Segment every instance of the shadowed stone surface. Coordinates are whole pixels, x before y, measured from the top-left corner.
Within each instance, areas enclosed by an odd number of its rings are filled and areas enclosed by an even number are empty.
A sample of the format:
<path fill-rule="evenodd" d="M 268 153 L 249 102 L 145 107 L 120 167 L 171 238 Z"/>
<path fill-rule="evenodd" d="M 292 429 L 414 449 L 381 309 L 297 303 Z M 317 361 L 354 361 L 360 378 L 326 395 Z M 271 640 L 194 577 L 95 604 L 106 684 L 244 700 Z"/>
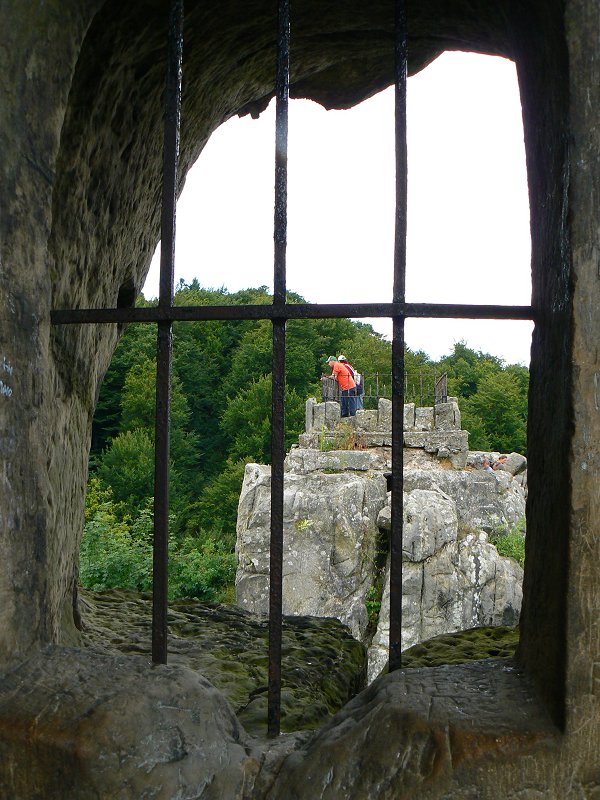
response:
<path fill-rule="evenodd" d="M 223 693 L 246 730 L 256 735 L 264 735 L 267 728 L 267 671 L 268 623 L 238 608 L 189 600 L 173 602 L 169 607 L 169 665 L 196 671 Z M 296 731 L 318 727 L 364 686 L 366 677 L 366 653 L 364 647 L 350 636 L 347 630 L 338 620 L 297 617 L 284 620 L 282 646 L 282 731 Z M 86 621 L 84 640 L 87 648 L 102 655 L 120 653 L 151 657 L 151 602 L 149 598 L 123 592 L 94 593 L 84 592 L 83 600 Z"/>
<path fill-rule="evenodd" d="M 146 658 L 107 655 L 69 648 L 48 647 L 2 678 L 3 691 L 0 706 L 0 744 L 3 765 L 0 775 L 0 796 L 7 798 L 39 797 L 48 800 L 112 798 L 221 798 L 239 796 L 245 779 L 245 767 L 250 750 L 247 737 L 223 695 L 199 674 L 179 666 L 151 666 Z"/>
<path fill-rule="evenodd" d="M 269 797 L 296 800 L 307 797 L 305 786 L 310 785 L 312 800 L 355 800 L 372 797 L 400 800 L 417 797 L 441 796 L 439 792 L 453 773 L 458 777 L 484 763 L 488 769 L 543 748 L 554 749 L 557 732 L 553 733 L 547 717 L 524 687 L 514 663 L 507 659 L 446 667 L 401 670 L 382 677 L 352 701 L 299 751 L 288 756 Z M 459 796 L 488 798 L 497 795 L 473 793 Z M 390 757 L 397 752 L 403 753 L 401 760 Z"/>

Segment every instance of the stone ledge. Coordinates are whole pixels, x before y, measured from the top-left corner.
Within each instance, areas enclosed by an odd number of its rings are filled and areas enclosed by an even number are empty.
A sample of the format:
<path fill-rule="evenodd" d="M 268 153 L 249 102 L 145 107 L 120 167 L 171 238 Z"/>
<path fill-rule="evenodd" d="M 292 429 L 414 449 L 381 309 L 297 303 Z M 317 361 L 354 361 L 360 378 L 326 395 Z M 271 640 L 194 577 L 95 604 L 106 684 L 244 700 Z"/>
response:
<path fill-rule="evenodd" d="M 364 800 L 375 797 L 414 798 L 445 797 L 458 780 L 472 788 L 464 797 L 491 798 L 477 789 L 496 764 L 512 764 L 514 786 L 518 785 L 519 759 L 532 755 L 559 760 L 561 736 L 537 700 L 526 677 L 512 659 L 487 660 L 460 665 L 398 670 L 375 681 L 311 736 L 294 735 L 274 740 L 248 738 L 222 695 L 200 675 L 178 666 L 151 666 L 145 658 L 103 655 L 73 648 L 47 647 L 4 677 L 0 705 L 0 795 L 4 797 L 94 800 L 140 800 L 160 786 L 160 798 L 202 797 L 206 800 L 288 798 L 299 800 Z"/>
<path fill-rule="evenodd" d="M 560 741 L 560 734 L 536 698 L 522 671 L 510 658 L 459 665 L 400 670 L 380 678 L 348 704 L 304 746 L 287 758 L 272 786 L 272 797 L 310 798 L 320 800 L 344 797 L 359 800 L 376 797 L 404 798 L 443 797 L 467 773 L 471 779 L 472 792 L 461 797 L 483 797 L 477 791 L 477 783 L 496 761 L 514 762 L 520 757 L 554 750 Z M 305 791 L 308 784 L 312 793 Z"/>

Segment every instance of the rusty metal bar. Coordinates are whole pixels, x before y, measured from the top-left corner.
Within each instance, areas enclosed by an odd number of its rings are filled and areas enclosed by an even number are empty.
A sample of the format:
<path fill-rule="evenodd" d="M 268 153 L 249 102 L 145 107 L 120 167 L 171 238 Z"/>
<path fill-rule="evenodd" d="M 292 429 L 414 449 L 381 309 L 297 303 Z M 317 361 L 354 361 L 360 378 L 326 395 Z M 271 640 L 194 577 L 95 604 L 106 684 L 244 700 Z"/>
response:
<path fill-rule="evenodd" d="M 168 529 L 169 499 L 169 475 L 170 409 L 172 351 L 172 320 L 168 317 L 158 322 L 155 439 L 153 572 L 152 659 L 155 663 L 167 663 Z M 159 308 L 168 314 L 173 302 L 174 284 L 175 228 L 180 125 L 182 48 L 183 34 L 183 0 L 172 0 L 169 22 L 165 103 L 161 228 L 161 250 Z"/>
<path fill-rule="evenodd" d="M 404 332 L 405 316 L 397 315 L 393 317 L 392 362 L 392 471 L 391 504 L 390 567 L 389 661 L 389 670 L 393 671 L 401 666 L 402 592 L 403 487 L 403 429 L 404 407 Z M 393 303 L 405 305 L 407 207 L 407 157 L 406 112 L 407 55 L 406 13 L 404 0 L 395 0 L 395 146 L 396 168 L 396 200 Z"/>
<path fill-rule="evenodd" d="M 537 320 L 539 316 L 531 306 L 519 306 L 413 303 L 388 303 L 338 304 L 307 304 L 186 306 L 133 308 L 56 310 L 51 312 L 51 324 L 118 323 L 176 321 L 287 319 L 358 318 L 386 318 L 402 316 L 406 318 Z"/>
<path fill-rule="evenodd" d="M 271 469 L 271 511 L 269 605 L 268 736 L 277 736 L 280 732 L 281 675 L 282 643 L 282 608 L 283 546 L 284 442 L 285 420 L 284 408 L 285 386 L 285 322 L 275 321 L 273 325 L 272 400 Z"/>
<path fill-rule="evenodd" d="M 285 317 L 273 317 L 271 468 L 271 509 L 269 607 L 268 736 L 278 736 L 280 732 L 282 634 L 282 581 L 283 547 L 283 482 L 285 415 L 285 348 L 286 344 Z M 276 143 L 275 166 L 274 239 L 274 281 L 273 310 L 281 314 L 285 312 L 286 290 L 288 116 L 289 86 L 290 9 L 288 0 L 279 0 L 276 87 Z"/>

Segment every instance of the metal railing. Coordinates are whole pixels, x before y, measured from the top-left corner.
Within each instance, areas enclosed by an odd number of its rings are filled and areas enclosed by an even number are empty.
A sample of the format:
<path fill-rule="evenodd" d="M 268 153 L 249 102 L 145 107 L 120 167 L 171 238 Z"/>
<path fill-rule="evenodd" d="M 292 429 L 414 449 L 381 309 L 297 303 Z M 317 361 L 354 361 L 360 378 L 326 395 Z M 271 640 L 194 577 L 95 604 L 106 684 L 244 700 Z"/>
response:
<path fill-rule="evenodd" d="M 417 372 L 405 373 L 404 380 L 404 403 L 413 403 L 420 407 L 431 407 L 438 404 L 447 402 L 448 395 L 447 382 L 447 372 L 437 377 L 433 370 L 421 369 Z M 377 410 L 379 398 L 392 399 L 392 374 L 375 372 L 363 375 L 363 408 Z M 322 380 L 321 400 L 325 402 L 330 400 L 340 402 L 340 392 L 339 385 L 333 376 Z"/>

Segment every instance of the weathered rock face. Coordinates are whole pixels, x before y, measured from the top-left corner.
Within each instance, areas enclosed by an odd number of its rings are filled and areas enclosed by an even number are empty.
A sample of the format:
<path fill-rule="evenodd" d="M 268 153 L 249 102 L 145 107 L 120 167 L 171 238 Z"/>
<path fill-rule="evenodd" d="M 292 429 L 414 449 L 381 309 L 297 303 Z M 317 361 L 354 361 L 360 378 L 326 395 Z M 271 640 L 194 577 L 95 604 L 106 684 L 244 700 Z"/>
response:
<path fill-rule="evenodd" d="M 441 634 L 485 626 L 512 626 L 517 625 L 521 608 L 523 570 L 514 560 L 500 557 L 495 547 L 489 544 L 484 531 L 473 531 L 459 535 L 457 504 L 440 490 L 415 489 L 404 496 L 402 631 L 402 650 Z M 385 667 L 388 657 L 389 629 L 389 557 L 385 574 L 382 602 L 377 628 L 369 649 L 369 681 L 373 680 Z M 378 521 L 382 527 L 389 528 L 389 505 L 381 513 Z"/>
<path fill-rule="evenodd" d="M 410 404 L 404 411 L 410 444 L 405 450 L 404 496 L 402 649 L 440 634 L 487 625 L 513 625 L 518 622 L 522 596 L 522 569 L 513 560 L 500 557 L 495 547 L 489 544 L 484 530 L 512 526 L 525 515 L 524 489 L 507 470 L 489 473 L 480 468 L 452 469 L 452 461 L 438 453 L 457 432 L 460 417 L 456 403 L 447 403 L 437 415 L 429 408 L 420 413 Z M 391 454 L 389 446 L 357 450 L 322 451 L 314 448 L 293 447 L 286 458 L 284 512 L 283 613 L 334 616 L 349 626 L 354 636 L 365 641 L 368 619 L 366 601 L 378 588 L 378 530 L 388 533 L 391 527 L 389 497 L 386 490 Z M 236 597 L 242 608 L 264 614 L 268 611 L 270 512 L 270 468 L 253 464 L 247 466 L 239 504 L 238 519 Z M 385 667 L 389 637 L 389 559 L 377 628 L 369 650 L 369 681 Z M 340 436 L 338 403 L 307 401 L 306 414 L 307 433 L 300 437 L 301 444 L 323 442 L 312 429 L 330 419 L 331 437 Z M 423 418 L 439 438 L 439 446 L 433 453 L 426 442 L 415 443 L 410 437 L 419 418 Z M 390 438 L 384 427 L 390 424 L 389 401 L 382 400 L 378 412 L 368 412 L 377 436 Z M 367 429 L 360 414 L 348 430 Z M 466 463 L 469 457 L 465 449 L 460 461 Z M 521 456 L 520 467 L 524 469 L 527 461 Z M 435 429 L 435 419 L 440 420 L 440 430 Z M 519 461 L 514 453 L 511 464 Z"/>
<path fill-rule="evenodd" d="M 365 598 L 374 576 L 374 556 L 378 531 L 376 519 L 386 500 L 386 481 L 382 474 L 344 472 L 337 474 L 311 472 L 306 475 L 288 474 L 285 479 L 284 506 L 283 613 L 337 618 L 348 625 L 356 639 L 362 638 L 368 622 Z M 238 604 L 244 609 L 264 614 L 268 611 L 270 510 L 270 468 L 250 463 L 246 468 L 239 505 L 238 519 L 236 595 Z"/>
<path fill-rule="evenodd" d="M 0 714 L 0 747 L 3 762 L 0 772 L 0 796 L 7 798 L 43 798 L 51 800 L 122 797 L 131 800 L 147 797 L 165 798 L 188 797 L 223 798 L 240 796 L 248 770 L 258 766 L 249 761 L 250 741 L 221 692 L 198 673 L 181 666 L 151 666 L 147 657 L 99 654 L 89 650 L 49 646 L 23 663 L 17 670 L 2 676 L 3 698 Z"/>
<path fill-rule="evenodd" d="M 408 492 L 418 489 L 438 489 L 452 498 L 455 503 L 459 522 L 463 529 L 474 528 L 489 532 L 494 528 L 511 528 L 525 516 L 525 495 L 522 485 L 507 472 L 463 471 L 415 469 L 406 471 L 405 480 L 405 487 Z"/>
<path fill-rule="evenodd" d="M 507 794 L 501 776 L 506 772 L 508 763 L 527 763 L 537 749 L 550 753 L 554 749 L 558 733 L 552 730 L 544 713 L 523 687 L 518 669 L 509 661 L 502 659 L 453 666 L 400 670 L 379 679 L 350 703 L 303 747 L 289 757 L 273 783 L 270 797 L 321 800 L 366 800 L 377 798 L 406 800 L 456 797 L 462 800 L 489 800 L 506 797 L 516 800 L 523 791 L 522 782 Z M 499 725 L 499 708 L 506 709 L 507 726 Z M 392 757 L 399 751 L 407 756 L 401 761 Z M 475 776 L 479 765 L 486 778 Z M 462 788 L 466 782 L 469 788 L 465 795 Z M 488 787 L 482 794 L 480 785 Z"/>

